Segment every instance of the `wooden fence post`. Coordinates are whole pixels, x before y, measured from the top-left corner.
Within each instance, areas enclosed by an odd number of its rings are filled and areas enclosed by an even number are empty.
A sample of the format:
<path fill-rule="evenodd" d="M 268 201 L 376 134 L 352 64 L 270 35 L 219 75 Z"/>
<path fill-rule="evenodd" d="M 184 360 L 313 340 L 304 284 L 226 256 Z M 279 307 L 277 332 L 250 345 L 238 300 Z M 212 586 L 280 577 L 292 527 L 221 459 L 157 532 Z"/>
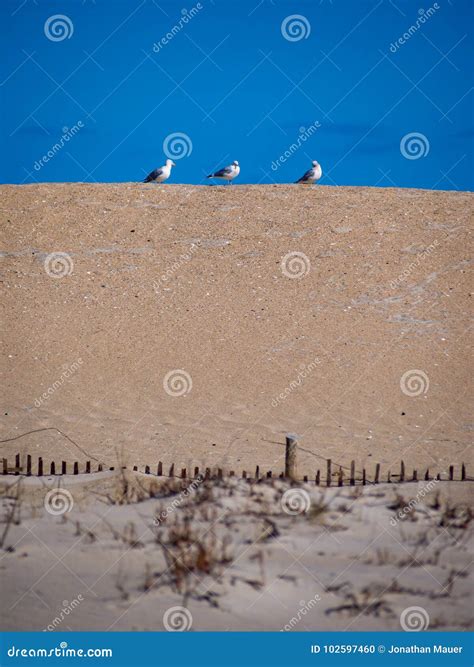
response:
<path fill-rule="evenodd" d="M 402 459 L 400 466 L 400 474 L 399 481 L 402 482 L 405 480 L 405 465 L 403 460 Z"/>
<path fill-rule="evenodd" d="M 350 486 L 354 486 L 355 484 L 355 462 L 356 461 L 352 460 L 350 466 Z"/>
<path fill-rule="evenodd" d="M 332 462 L 331 459 L 327 459 L 327 486 L 330 487 L 331 485 L 331 466 Z"/>
<path fill-rule="evenodd" d="M 297 440 L 295 436 L 291 435 L 287 435 L 286 438 L 285 463 L 285 476 L 291 480 L 297 480 Z"/>

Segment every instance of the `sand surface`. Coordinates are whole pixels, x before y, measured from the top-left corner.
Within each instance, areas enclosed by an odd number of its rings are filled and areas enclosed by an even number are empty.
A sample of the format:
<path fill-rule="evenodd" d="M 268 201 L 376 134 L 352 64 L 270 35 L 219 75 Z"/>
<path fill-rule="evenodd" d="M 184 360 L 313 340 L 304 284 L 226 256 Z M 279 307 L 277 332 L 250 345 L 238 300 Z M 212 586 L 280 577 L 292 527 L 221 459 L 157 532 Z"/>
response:
<path fill-rule="evenodd" d="M 430 466 L 433 471 L 469 459 L 470 422 L 468 414 L 470 387 L 468 312 L 470 307 L 468 226 L 473 215 L 471 193 L 390 189 L 277 186 L 200 187 L 176 185 L 121 184 L 48 184 L 0 187 L 0 210 L 3 235 L 4 407 L 1 420 L 3 440 L 33 429 L 56 428 L 68 435 L 85 453 L 52 429 L 0 445 L 3 457 L 17 452 L 70 461 L 94 457 L 112 465 L 118 456 L 127 464 L 163 463 L 220 465 L 234 470 L 261 468 L 281 470 L 285 432 L 296 432 L 308 453 L 301 457 L 301 473 L 312 474 L 326 456 L 346 465 L 353 458 L 368 465 L 380 461 L 386 469 L 404 458 L 408 467 Z M 164 378 L 174 370 L 186 371 L 187 393 L 175 397 L 164 390 Z M 66 276 L 53 278 L 45 269 L 45 259 L 52 252 L 68 253 Z M 411 386 L 412 397 L 401 390 L 400 381 L 406 371 L 418 371 L 422 389 Z M 290 253 L 304 253 L 295 262 L 281 260 Z M 301 260 L 301 277 L 288 277 Z"/>
<path fill-rule="evenodd" d="M 62 478 L 59 492 L 57 478 L 0 478 L 2 513 L 13 508 L 13 519 L 5 537 L 3 521 L 0 566 L 3 600 L 0 627 L 10 630 L 165 630 L 168 609 L 185 607 L 174 611 L 176 627 L 191 630 L 292 630 L 400 630 L 404 612 L 413 615 L 414 626 L 437 630 L 465 630 L 472 626 L 473 575 L 470 567 L 473 544 L 471 483 L 438 482 L 322 490 L 308 484 L 293 489 L 281 480 L 252 485 L 242 480 L 205 481 L 182 496 L 189 484 L 127 474 L 126 482 L 118 476 L 104 473 L 99 477 L 83 476 Z M 64 494 L 56 501 L 48 501 L 48 493 Z M 300 502 L 286 501 L 288 492 L 296 495 Z"/>

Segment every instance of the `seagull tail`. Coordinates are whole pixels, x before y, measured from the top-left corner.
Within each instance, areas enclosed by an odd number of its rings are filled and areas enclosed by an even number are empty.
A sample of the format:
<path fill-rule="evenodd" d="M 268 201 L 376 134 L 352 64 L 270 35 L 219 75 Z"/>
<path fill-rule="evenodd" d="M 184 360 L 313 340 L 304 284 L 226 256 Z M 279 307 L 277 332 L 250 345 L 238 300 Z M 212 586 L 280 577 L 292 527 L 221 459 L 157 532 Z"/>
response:
<path fill-rule="evenodd" d="M 210 174 L 205 178 L 213 178 L 214 176 L 214 174 Z"/>

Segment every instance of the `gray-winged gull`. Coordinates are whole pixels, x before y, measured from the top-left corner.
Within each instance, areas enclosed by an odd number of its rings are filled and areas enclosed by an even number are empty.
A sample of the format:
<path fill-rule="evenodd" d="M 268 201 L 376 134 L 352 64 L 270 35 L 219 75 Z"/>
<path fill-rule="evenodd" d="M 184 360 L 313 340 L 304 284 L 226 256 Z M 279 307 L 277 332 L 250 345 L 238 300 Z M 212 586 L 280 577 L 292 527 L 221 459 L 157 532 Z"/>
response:
<path fill-rule="evenodd" d="M 305 173 L 300 179 L 295 182 L 297 183 L 302 183 L 313 184 L 317 181 L 322 177 L 322 170 L 320 165 L 315 159 L 312 163 L 312 168 L 305 172 Z"/>
<path fill-rule="evenodd" d="M 143 181 L 145 183 L 153 182 L 157 183 L 161 183 L 167 180 L 170 176 L 171 172 L 171 168 L 176 165 L 171 159 L 167 159 L 165 165 L 152 171 Z"/>
<path fill-rule="evenodd" d="M 208 175 L 207 178 L 212 178 L 221 179 L 226 181 L 230 184 L 232 180 L 238 176 L 240 172 L 240 167 L 238 161 L 234 161 L 231 165 L 224 167 L 226 168 L 221 169 L 214 173 Z"/>

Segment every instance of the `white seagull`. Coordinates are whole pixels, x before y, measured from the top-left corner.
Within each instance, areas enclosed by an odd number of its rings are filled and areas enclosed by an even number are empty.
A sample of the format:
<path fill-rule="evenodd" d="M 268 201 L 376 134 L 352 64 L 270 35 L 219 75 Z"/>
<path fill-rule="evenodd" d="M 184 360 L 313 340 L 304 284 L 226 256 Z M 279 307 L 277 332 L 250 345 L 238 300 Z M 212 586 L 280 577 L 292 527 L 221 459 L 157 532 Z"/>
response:
<path fill-rule="evenodd" d="M 320 165 L 315 159 L 312 163 L 312 168 L 305 172 L 305 174 L 295 183 L 313 184 L 319 180 L 322 176 L 322 170 Z"/>
<path fill-rule="evenodd" d="M 214 173 L 208 175 L 207 178 L 212 178 L 221 179 L 226 181 L 230 184 L 240 173 L 240 167 L 238 161 L 234 161 L 231 165 L 224 167 L 226 168 L 221 169 Z"/>
<path fill-rule="evenodd" d="M 171 159 L 167 159 L 165 165 L 150 172 L 143 182 L 146 183 L 153 182 L 157 183 L 161 183 L 167 180 L 170 176 L 171 172 L 171 168 L 176 165 Z"/>

